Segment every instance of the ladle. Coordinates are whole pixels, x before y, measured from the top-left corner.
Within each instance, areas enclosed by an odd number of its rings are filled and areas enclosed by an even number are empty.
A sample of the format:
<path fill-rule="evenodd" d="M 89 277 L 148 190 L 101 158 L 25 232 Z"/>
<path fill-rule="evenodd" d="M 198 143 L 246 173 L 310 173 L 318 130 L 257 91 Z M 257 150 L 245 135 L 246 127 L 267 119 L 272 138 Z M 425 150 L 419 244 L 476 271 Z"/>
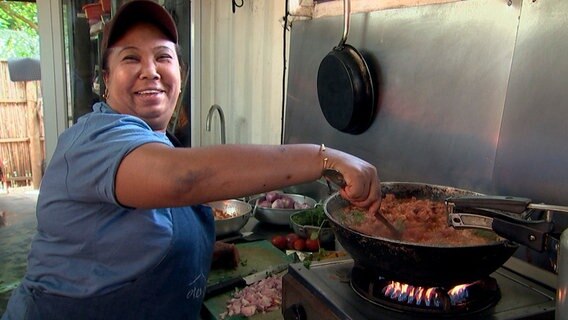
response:
<path fill-rule="evenodd" d="M 328 168 L 323 170 L 322 174 L 324 178 L 328 181 L 330 181 L 338 186 L 342 188 L 346 186 L 346 182 L 344 178 L 342 173 L 334 169 Z M 392 234 L 396 240 L 400 240 L 402 237 L 402 231 L 398 230 L 379 210 L 375 212 L 375 217 L 383 223 L 389 230 Z"/>

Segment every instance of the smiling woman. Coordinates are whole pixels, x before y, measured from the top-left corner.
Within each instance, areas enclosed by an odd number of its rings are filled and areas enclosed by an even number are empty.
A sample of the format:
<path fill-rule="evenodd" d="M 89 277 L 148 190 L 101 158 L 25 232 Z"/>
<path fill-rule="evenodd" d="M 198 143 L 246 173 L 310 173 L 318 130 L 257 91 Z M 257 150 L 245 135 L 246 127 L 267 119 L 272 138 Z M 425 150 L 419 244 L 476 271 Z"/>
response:
<path fill-rule="evenodd" d="M 116 111 L 123 114 L 128 114 L 140 117 L 154 130 L 165 131 L 175 107 L 180 92 L 181 74 L 180 61 L 177 56 L 175 43 L 169 40 L 160 30 L 150 23 L 139 23 L 133 31 L 125 35 L 119 40 L 112 44 L 112 48 L 105 57 L 108 62 L 104 64 L 103 74 L 107 90 L 105 97 L 107 103 Z"/>
<path fill-rule="evenodd" d="M 20 286 L 14 291 L 3 319 L 81 319 L 196 319 L 201 308 L 212 260 L 215 237 L 215 224 L 212 208 L 201 204 L 247 196 L 313 181 L 321 177 L 323 169 L 332 167 L 342 172 L 347 183 L 340 193 L 358 206 L 375 210 L 380 206 L 380 185 L 376 168 L 363 160 L 340 151 L 314 144 L 278 145 L 220 145 L 196 148 L 181 148 L 177 140 L 166 130 L 180 94 L 182 61 L 179 55 L 178 32 L 172 16 L 159 3 L 149 0 L 134 0 L 125 3 L 105 26 L 102 42 L 102 73 L 106 86 L 105 100 L 92 104 L 92 112 L 86 114 L 59 136 L 56 149 L 42 180 L 37 207 L 37 233 L 32 242 L 26 274 Z"/>

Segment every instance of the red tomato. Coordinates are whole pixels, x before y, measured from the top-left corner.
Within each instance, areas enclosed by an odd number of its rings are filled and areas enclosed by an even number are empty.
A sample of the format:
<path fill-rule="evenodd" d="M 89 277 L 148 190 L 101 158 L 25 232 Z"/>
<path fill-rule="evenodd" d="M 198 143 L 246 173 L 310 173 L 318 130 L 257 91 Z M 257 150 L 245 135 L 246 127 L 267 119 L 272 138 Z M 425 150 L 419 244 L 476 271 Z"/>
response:
<path fill-rule="evenodd" d="M 306 249 L 309 251 L 314 252 L 318 251 L 320 247 L 319 240 L 317 239 L 312 239 L 310 238 L 305 241 L 305 243 Z"/>
<path fill-rule="evenodd" d="M 294 250 L 303 251 L 305 249 L 306 245 L 306 241 L 304 239 L 300 238 L 296 239 L 293 244 L 293 248 Z"/>
<path fill-rule="evenodd" d="M 282 235 L 277 235 L 273 237 L 271 241 L 274 246 L 282 250 L 286 249 L 287 245 L 287 238 Z"/>
<path fill-rule="evenodd" d="M 287 248 L 290 249 L 294 249 L 294 242 L 299 239 L 300 239 L 300 236 L 294 233 L 290 233 L 286 236 L 287 244 Z"/>

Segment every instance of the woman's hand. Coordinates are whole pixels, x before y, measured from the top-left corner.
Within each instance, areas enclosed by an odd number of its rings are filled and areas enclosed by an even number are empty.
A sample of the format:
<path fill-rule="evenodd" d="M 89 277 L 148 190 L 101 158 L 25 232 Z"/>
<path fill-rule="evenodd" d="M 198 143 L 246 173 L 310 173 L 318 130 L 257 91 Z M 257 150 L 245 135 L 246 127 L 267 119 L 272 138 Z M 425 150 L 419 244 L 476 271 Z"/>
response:
<path fill-rule="evenodd" d="M 328 160 L 326 164 L 326 168 L 332 168 L 342 173 L 346 184 L 340 191 L 341 196 L 347 200 L 353 205 L 364 208 L 367 208 L 369 212 L 373 213 L 378 211 L 381 203 L 381 190 L 380 181 L 375 167 L 369 163 L 357 157 L 340 151 L 327 148 L 326 153 Z"/>

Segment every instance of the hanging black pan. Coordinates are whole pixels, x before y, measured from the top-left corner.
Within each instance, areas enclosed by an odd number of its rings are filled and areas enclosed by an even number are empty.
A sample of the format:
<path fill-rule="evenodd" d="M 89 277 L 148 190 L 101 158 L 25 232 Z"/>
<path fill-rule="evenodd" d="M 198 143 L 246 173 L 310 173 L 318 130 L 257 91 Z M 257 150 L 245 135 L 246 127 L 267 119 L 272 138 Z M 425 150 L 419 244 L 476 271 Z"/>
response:
<path fill-rule="evenodd" d="M 317 86 L 319 103 L 326 120 L 336 129 L 343 132 L 353 134 L 359 134 L 368 129 L 372 122 L 375 108 L 375 91 L 372 78 L 367 63 L 359 51 L 346 43 L 349 31 L 350 9 L 350 0 L 344 0 L 344 29 L 341 41 L 322 61 L 318 69 Z"/>

